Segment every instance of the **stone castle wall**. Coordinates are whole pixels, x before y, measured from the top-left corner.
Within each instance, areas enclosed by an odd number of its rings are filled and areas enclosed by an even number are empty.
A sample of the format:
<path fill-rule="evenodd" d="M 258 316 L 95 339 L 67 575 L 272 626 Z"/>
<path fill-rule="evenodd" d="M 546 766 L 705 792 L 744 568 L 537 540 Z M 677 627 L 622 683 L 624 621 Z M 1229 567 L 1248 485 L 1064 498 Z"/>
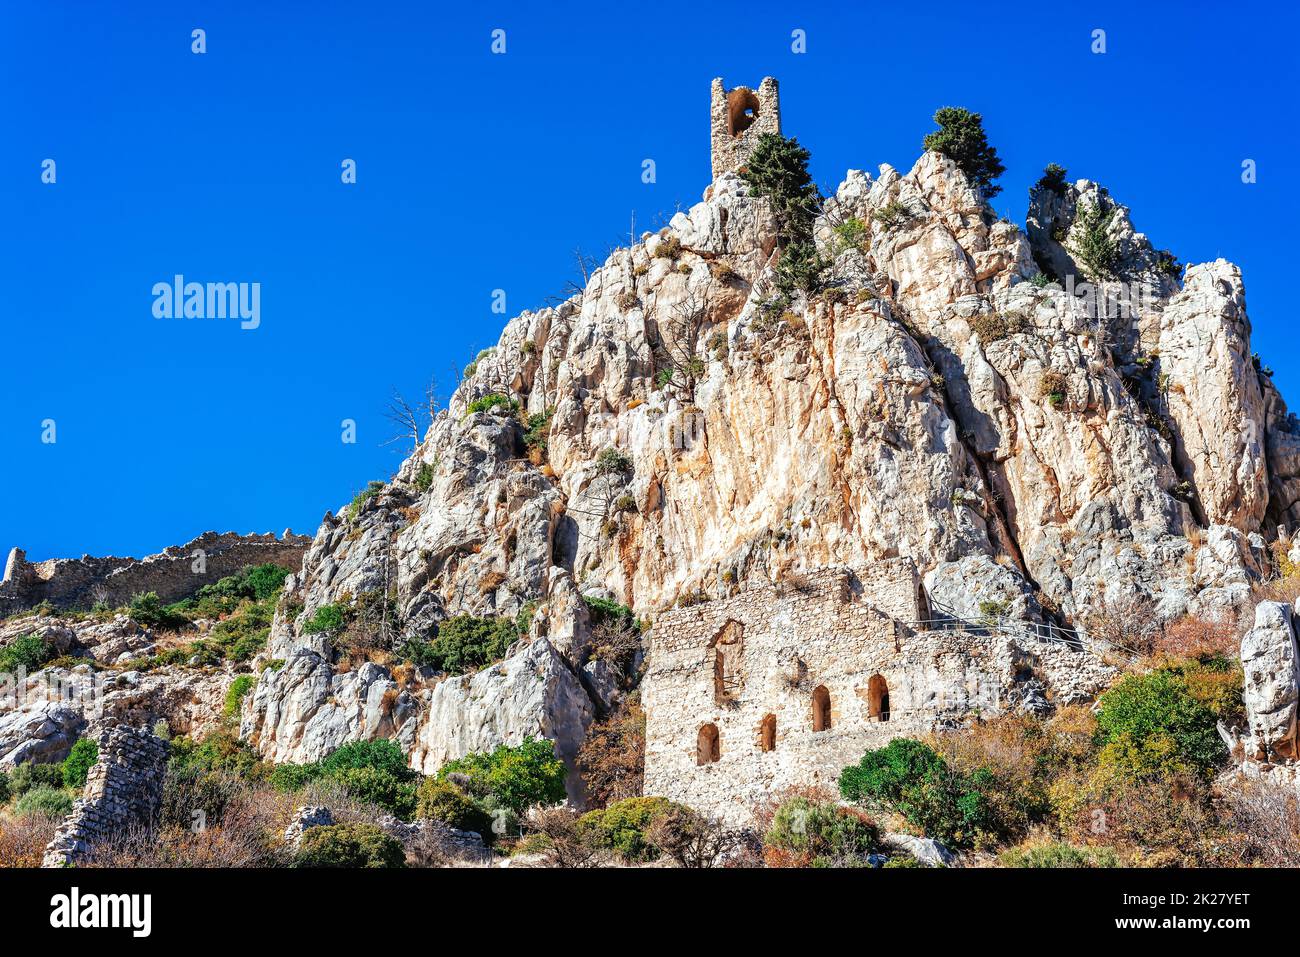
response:
<path fill-rule="evenodd" d="M 721 78 L 714 78 L 711 89 L 711 148 L 712 170 L 714 179 L 727 172 L 736 171 L 744 165 L 761 135 L 768 132 L 781 133 L 778 84 L 774 77 L 764 77 L 757 91 L 741 86 L 727 91 Z"/>
<path fill-rule="evenodd" d="M 297 571 L 312 538 L 290 534 L 242 535 L 209 531 L 182 546 L 174 546 L 144 559 L 84 556 L 79 559 L 53 559 L 36 563 L 27 562 L 21 548 L 11 550 L 0 587 L 0 618 L 46 601 L 61 609 L 89 609 L 99 600 L 113 607 L 124 606 L 136 594 L 155 591 L 165 603 L 186 597 L 203 585 L 235 573 L 245 566 L 272 563 Z M 196 571 L 196 556 L 203 552 L 202 566 Z"/>
<path fill-rule="evenodd" d="M 81 859 L 98 843 L 125 829 L 149 823 L 156 814 L 161 802 L 164 779 L 170 748 L 167 742 L 155 737 L 150 731 L 119 724 L 100 737 L 98 761 L 89 770 L 83 796 L 74 805 L 72 813 L 56 831 L 44 854 L 42 867 L 64 867 Z"/>
<path fill-rule="evenodd" d="M 647 718 L 644 794 L 665 796 L 740 825 L 749 824 L 754 805 L 791 786 L 822 786 L 835 790 L 840 770 L 895 737 L 922 735 L 976 711 L 995 712 L 1007 706 L 1009 690 L 1033 676 L 1050 683 L 1058 674 L 1090 673 L 1091 656 L 1054 646 L 1026 650 L 1007 635 L 915 630 L 907 623 L 925 618 L 923 594 L 911 561 L 893 559 L 867 569 L 827 568 L 793 584 L 758 587 L 736 596 L 662 614 L 653 623 L 647 672 L 640 687 Z"/>

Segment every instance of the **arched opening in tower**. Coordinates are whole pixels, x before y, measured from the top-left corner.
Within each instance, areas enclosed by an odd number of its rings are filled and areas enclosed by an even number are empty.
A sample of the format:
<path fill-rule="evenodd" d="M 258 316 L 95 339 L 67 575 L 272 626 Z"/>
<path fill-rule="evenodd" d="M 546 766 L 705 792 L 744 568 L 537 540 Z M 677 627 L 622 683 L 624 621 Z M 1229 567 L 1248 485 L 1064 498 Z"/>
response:
<path fill-rule="evenodd" d="M 734 137 L 738 137 L 755 122 L 759 113 L 760 105 L 757 95 L 751 90 L 743 88 L 737 88 L 730 93 L 728 99 L 728 126 L 730 134 Z"/>

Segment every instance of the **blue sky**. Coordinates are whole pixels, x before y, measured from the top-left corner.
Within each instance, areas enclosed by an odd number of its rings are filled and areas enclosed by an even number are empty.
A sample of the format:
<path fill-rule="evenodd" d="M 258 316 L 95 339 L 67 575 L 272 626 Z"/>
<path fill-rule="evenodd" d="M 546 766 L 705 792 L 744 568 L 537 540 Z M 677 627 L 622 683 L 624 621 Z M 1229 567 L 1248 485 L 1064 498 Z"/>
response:
<path fill-rule="evenodd" d="M 389 477 L 400 459 L 383 413 L 393 387 L 416 396 L 432 374 L 446 393 L 471 355 L 496 341 L 504 317 L 491 312 L 493 289 L 505 289 L 509 314 L 541 305 L 575 276 L 574 247 L 599 256 L 626 235 L 633 211 L 639 231 L 698 201 L 709 178 L 709 79 L 753 85 L 766 73 L 780 78 L 784 129 L 812 150 L 816 180 L 831 188 L 848 168 L 911 167 L 936 107 L 957 104 L 979 112 L 1008 169 L 994 209 L 1023 222 L 1028 187 L 1049 161 L 1107 185 L 1151 239 L 1191 263 L 1226 256 L 1243 268 L 1256 348 L 1300 407 L 1300 368 L 1290 361 L 1294 224 L 1300 221 L 1296 174 L 1296 13 L 1185 3 L 1163 13 L 1145 4 L 818 4 L 810 11 L 789 3 L 489 4 L 444 11 L 429 3 L 3 2 L 0 14 L 0 270 L 6 311 L 0 378 L 0 548 L 22 545 L 32 557 L 150 553 L 206 530 L 307 532 L 369 479 Z M 191 280 L 261 282 L 261 325 L 154 319 L 151 287 L 179 272 Z M 344 158 L 357 161 L 357 184 L 340 183 Z M 1091 31 L 1106 30 L 1107 53 L 1090 53 Z M 1258 183 L 1241 183 L 1241 162 L 1257 161 Z M 191 53 L 192 29 L 206 30 L 207 53 Z M 656 160 L 657 183 L 641 183 L 642 159 Z M 506 30 L 506 55 L 489 50 L 494 28 Z M 56 160 L 57 183 L 41 183 L 41 162 Z M 357 421 L 355 445 L 339 440 L 345 418 Z M 791 52 L 793 29 L 806 30 L 807 53 Z M 42 420 L 55 420 L 58 441 L 42 444 Z"/>

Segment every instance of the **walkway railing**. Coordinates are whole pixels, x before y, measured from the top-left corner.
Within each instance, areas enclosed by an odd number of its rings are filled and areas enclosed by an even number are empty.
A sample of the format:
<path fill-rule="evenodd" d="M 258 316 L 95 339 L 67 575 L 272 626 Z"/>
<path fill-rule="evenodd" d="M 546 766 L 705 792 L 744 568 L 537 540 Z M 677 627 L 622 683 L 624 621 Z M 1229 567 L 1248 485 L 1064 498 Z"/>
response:
<path fill-rule="evenodd" d="M 964 618 L 954 610 L 935 600 L 927 592 L 926 597 L 931 617 L 902 623 L 908 627 L 921 631 L 957 631 L 984 637 L 996 634 L 1017 638 L 1060 644 L 1078 651 L 1087 650 L 1089 644 L 1103 645 L 1130 658 L 1139 658 L 1139 654 L 1133 650 L 1094 636 L 1080 635 L 1076 630 L 1055 625 L 994 616 L 971 619 Z"/>

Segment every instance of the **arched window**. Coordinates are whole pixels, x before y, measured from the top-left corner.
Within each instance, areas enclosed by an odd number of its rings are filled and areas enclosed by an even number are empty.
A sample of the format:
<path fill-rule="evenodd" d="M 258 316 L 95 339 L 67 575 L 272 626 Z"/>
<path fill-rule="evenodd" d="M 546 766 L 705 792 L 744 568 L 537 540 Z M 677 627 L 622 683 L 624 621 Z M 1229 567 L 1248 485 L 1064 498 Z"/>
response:
<path fill-rule="evenodd" d="M 832 710 L 830 694 L 825 686 L 821 685 L 814 690 L 812 696 L 812 723 L 814 732 L 830 730 L 832 721 Z"/>
<path fill-rule="evenodd" d="M 776 719 L 774 714 L 768 714 L 763 718 L 760 728 L 760 749 L 764 752 L 769 752 L 774 750 L 776 745 Z"/>
<path fill-rule="evenodd" d="M 702 726 L 699 731 L 697 739 L 697 764 L 702 765 L 717 762 L 720 758 L 720 743 L 719 734 L 716 724 L 709 723 Z"/>
<path fill-rule="evenodd" d="M 730 619 L 709 642 L 713 657 L 713 682 L 715 703 L 722 706 L 731 703 L 738 697 L 743 685 L 743 656 L 744 652 L 743 627 L 739 622 Z"/>
<path fill-rule="evenodd" d="M 868 701 L 869 717 L 881 721 L 889 721 L 890 710 L 888 686 L 882 675 L 876 674 L 869 679 L 868 688 Z"/>
<path fill-rule="evenodd" d="M 751 90 L 739 88 L 730 93 L 728 100 L 728 123 L 729 131 L 733 137 L 738 137 L 751 126 L 758 116 L 760 105 L 757 95 Z"/>

